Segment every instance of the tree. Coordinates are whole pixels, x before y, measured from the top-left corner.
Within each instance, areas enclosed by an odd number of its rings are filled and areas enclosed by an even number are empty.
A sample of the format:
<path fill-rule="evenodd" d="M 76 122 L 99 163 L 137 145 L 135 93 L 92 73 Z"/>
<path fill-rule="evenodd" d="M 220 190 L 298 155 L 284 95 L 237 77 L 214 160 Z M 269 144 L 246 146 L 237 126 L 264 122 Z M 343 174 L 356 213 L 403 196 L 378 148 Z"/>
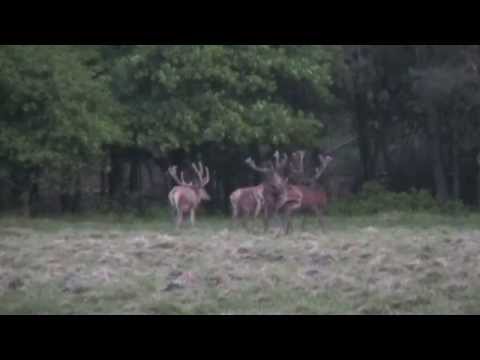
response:
<path fill-rule="evenodd" d="M 424 127 L 431 140 L 430 147 L 437 199 L 442 202 L 447 201 L 452 193 L 454 199 L 459 200 L 461 191 L 460 184 L 460 156 L 461 152 L 469 149 L 472 140 L 471 135 L 475 133 L 476 125 L 471 116 L 477 111 L 480 104 L 480 91 L 478 74 L 473 69 L 469 60 L 469 54 L 472 48 L 457 46 L 448 46 L 444 47 L 423 47 L 417 48 L 417 65 L 411 71 L 415 110 L 424 118 Z M 452 174 L 452 191 L 449 191 L 449 174 Z"/>
<path fill-rule="evenodd" d="M 132 47 L 129 52 L 116 61 L 112 75 L 114 93 L 118 100 L 127 110 L 128 123 L 126 127 L 130 146 L 127 151 L 133 164 L 129 169 L 137 169 L 140 158 L 134 154 L 163 154 L 171 152 L 201 152 L 210 155 L 208 161 L 214 162 L 212 168 L 221 169 L 221 178 L 228 182 L 229 173 L 243 151 L 249 151 L 261 144 L 269 144 L 273 146 L 286 146 L 292 144 L 309 147 L 318 146 L 322 132 L 322 123 L 319 117 L 318 105 L 331 101 L 330 87 L 333 80 L 330 74 L 333 50 L 321 46 L 223 45 L 158 45 Z M 297 92 L 308 90 L 308 96 L 298 97 Z M 224 191 L 231 191 L 229 184 Z"/>
<path fill-rule="evenodd" d="M 95 73 L 89 64 L 96 55 L 96 50 L 86 47 L 64 46 L 15 46 L 7 45 L 0 47 L 0 92 L 1 96 L 0 111 L 0 125 L 2 129 L 0 136 L 0 154 L 3 166 L 13 184 L 17 199 L 23 199 L 23 206 L 28 211 L 27 200 L 33 193 L 38 191 L 38 184 L 42 176 L 49 176 L 49 181 L 55 180 L 64 190 L 78 180 L 83 168 L 101 154 L 104 143 L 113 141 L 121 136 L 121 130 L 114 122 L 114 102 L 109 89 L 108 79 L 100 76 L 95 78 Z"/>

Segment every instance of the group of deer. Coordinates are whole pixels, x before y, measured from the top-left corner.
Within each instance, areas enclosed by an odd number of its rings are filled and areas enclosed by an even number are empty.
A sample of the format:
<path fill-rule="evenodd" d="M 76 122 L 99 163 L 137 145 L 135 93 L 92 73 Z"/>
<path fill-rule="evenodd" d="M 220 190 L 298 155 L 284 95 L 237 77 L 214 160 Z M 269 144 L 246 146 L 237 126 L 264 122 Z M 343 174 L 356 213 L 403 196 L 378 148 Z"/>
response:
<path fill-rule="evenodd" d="M 321 225 L 323 212 L 327 204 L 327 196 L 325 191 L 316 189 L 312 186 L 323 174 L 332 160 L 331 156 L 319 155 L 320 167 L 315 167 L 315 174 L 310 177 L 306 176 L 304 162 L 306 153 L 302 151 L 295 152 L 289 157 L 286 153 L 282 156 L 277 150 L 273 157 L 273 162 L 269 161 L 262 167 L 258 166 L 253 159 L 249 158 L 244 162 L 252 169 L 262 174 L 264 178 L 262 183 L 256 186 L 238 189 L 231 194 L 230 199 L 234 222 L 241 221 L 246 225 L 245 219 L 255 219 L 263 215 L 265 231 L 274 215 L 279 215 L 282 220 L 282 226 L 286 235 L 291 231 L 291 214 L 302 211 L 313 211 L 318 217 Z M 169 194 L 169 202 L 176 212 L 177 218 L 176 222 L 177 228 L 182 225 L 186 216 L 190 215 L 192 225 L 195 225 L 195 213 L 202 201 L 209 201 L 210 197 L 205 189 L 210 180 L 209 168 L 200 163 L 192 165 L 198 179 L 189 183 L 185 181 L 183 171 L 178 177 L 177 166 L 168 169 L 171 176 L 177 184 Z"/>

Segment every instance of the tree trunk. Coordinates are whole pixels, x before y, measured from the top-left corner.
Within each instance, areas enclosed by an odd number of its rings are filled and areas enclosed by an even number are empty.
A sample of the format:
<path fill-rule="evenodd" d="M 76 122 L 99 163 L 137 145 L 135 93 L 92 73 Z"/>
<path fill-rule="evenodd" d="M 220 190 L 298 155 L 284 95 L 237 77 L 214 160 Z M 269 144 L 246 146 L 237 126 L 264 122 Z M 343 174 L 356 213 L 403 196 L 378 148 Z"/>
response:
<path fill-rule="evenodd" d="M 358 136 L 358 144 L 363 173 L 363 181 L 369 181 L 373 178 L 372 167 L 371 143 L 369 139 L 368 122 L 367 112 L 365 108 L 365 99 L 357 93 L 355 96 L 355 103 L 354 107 L 355 109 L 356 129 Z"/>
<path fill-rule="evenodd" d="M 11 179 L 13 185 L 11 193 L 12 197 L 12 203 L 15 208 L 19 210 L 22 216 L 30 217 L 31 213 L 30 202 L 31 192 L 33 183 L 32 182 L 32 176 L 33 172 L 32 169 L 21 168 L 17 168 L 12 174 Z"/>
<path fill-rule="evenodd" d="M 388 149 L 387 134 L 387 130 L 385 126 L 384 126 L 382 130 L 382 132 L 379 139 L 380 143 L 380 147 L 385 167 L 385 171 L 387 172 L 387 176 L 389 185 L 394 186 L 391 182 L 393 178 L 393 171 L 394 169 L 391 157 Z"/>
<path fill-rule="evenodd" d="M 477 156 L 477 164 L 478 168 L 477 175 L 477 204 L 479 208 L 480 206 L 480 151 Z"/>
<path fill-rule="evenodd" d="M 223 205 L 224 211 L 228 213 L 231 209 L 230 198 L 231 193 L 234 191 L 232 184 L 230 172 L 224 172 L 223 174 L 222 181 L 222 185 L 221 187 L 223 191 Z"/>
<path fill-rule="evenodd" d="M 480 207 L 480 167 L 479 167 L 477 175 L 477 206 Z"/>
<path fill-rule="evenodd" d="M 150 188 L 153 188 L 155 185 L 153 170 L 151 162 L 147 161 L 145 164 L 145 166 L 147 170 L 150 186 Z"/>
<path fill-rule="evenodd" d="M 71 209 L 71 196 L 69 190 L 65 189 L 61 192 L 60 196 L 60 200 L 61 212 L 63 214 L 67 212 Z"/>
<path fill-rule="evenodd" d="M 141 191 L 141 165 L 140 161 L 137 156 L 134 156 L 130 163 L 130 170 L 129 187 L 130 193 L 135 193 L 139 191 Z"/>
<path fill-rule="evenodd" d="M 76 176 L 74 187 L 74 192 L 72 200 L 71 213 L 76 213 L 80 212 L 81 208 L 82 194 L 82 185 L 81 176 L 80 174 Z"/>
<path fill-rule="evenodd" d="M 381 147 L 380 134 L 377 134 L 376 138 L 375 136 L 375 142 L 371 145 L 373 145 L 372 154 L 370 158 L 369 168 L 369 172 L 376 180 L 378 175 L 378 163 L 381 152 Z"/>
<path fill-rule="evenodd" d="M 452 135 L 453 140 L 452 143 L 452 154 L 453 176 L 453 196 L 454 200 L 460 200 L 461 193 L 460 170 L 459 157 L 458 144 L 455 128 Z"/>
<path fill-rule="evenodd" d="M 33 183 L 30 189 L 28 197 L 28 205 L 30 209 L 29 214 L 30 212 L 30 216 L 34 211 L 36 203 L 37 204 L 38 204 L 39 198 L 39 186 L 37 182 Z"/>
<path fill-rule="evenodd" d="M 8 191 L 10 187 L 8 183 L 0 178 L 0 212 L 1 212 L 8 209 Z"/>
<path fill-rule="evenodd" d="M 428 117 L 428 124 L 431 136 L 431 146 L 430 146 L 432 162 L 436 196 L 437 200 L 442 203 L 448 201 L 448 190 L 446 177 L 444 167 L 442 160 L 441 152 L 442 148 L 440 133 L 439 123 L 435 119 L 431 113 Z"/>
<path fill-rule="evenodd" d="M 109 175 L 109 194 L 112 199 L 118 196 L 122 189 L 123 185 L 123 164 L 121 158 L 113 151 L 111 151 L 111 167 Z"/>
<path fill-rule="evenodd" d="M 99 177 L 100 175 L 100 195 L 102 198 L 106 196 L 107 194 L 107 184 L 108 174 L 106 161 L 102 161 L 100 172 Z"/>
<path fill-rule="evenodd" d="M 30 217 L 31 215 L 31 210 L 29 200 L 30 191 L 23 191 L 20 196 L 21 215 L 25 217 Z"/>
<path fill-rule="evenodd" d="M 368 181 L 371 179 L 370 166 L 370 159 L 369 144 L 365 129 L 363 123 L 362 125 L 363 120 L 358 119 L 357 132 L 359 136 L 359 140 L 358 143 L 361 161 L 362 165 L 363 175 L 364 181 Z"/>

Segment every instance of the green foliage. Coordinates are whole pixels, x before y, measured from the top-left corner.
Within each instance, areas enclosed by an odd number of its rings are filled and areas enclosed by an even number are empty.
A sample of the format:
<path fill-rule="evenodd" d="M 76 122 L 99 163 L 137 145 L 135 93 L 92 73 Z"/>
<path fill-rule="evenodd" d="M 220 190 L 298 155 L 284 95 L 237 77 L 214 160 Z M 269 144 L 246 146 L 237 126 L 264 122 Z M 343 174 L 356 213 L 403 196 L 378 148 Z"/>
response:
<path fill-rule="evenodd" d="M 407 194 L 406 192 L 396 193 L 386 190 L 384 186 L 376 182 L 370 182 L 365 184 L 359 194 L 348 200 L 343 200 L 332 203 L 328 210 L 329 213 L 333 215 L 361 216 L 366 215 L 373 215 L 391 211 L 410 212 L 426 212 L 452 214 L 458 214 L 465 213 L 467 209 L 461 201 L 451 201 L 441 205 L 432 195 L 429 191 L 412 189 Z"/>
<path fill-rule="evenodd" d="M 307 46 L 185 45 L 159 46 L 137 46 L 128 54 L 118 59 L 114 67 L 114 91 L 117 97 L 128 109 L 130 121 L 127 127 L 130 133 L 130 137 L 135 145 L 156 148 L 165 151 L 211 142 L 241 145 L 255 143 L 312 145 L 317 143 L 322 129 L 321 121 L 315 116 L 313 110 L 299 107 L 292 101 L 289 91 L 292 87 L 306 86 L 319 101 L 327 101 L 330 95 L 329 88 L 332 83 L 330 72 L 331 56 L 329 50 L 316 46 Z"/>
<path fill-rule="evenodd" d="M 2 129 L 0 136 L 0 151 L 3 161 L 25 169 L 35 168 L 76 171 L 101 153 L 102 145 L 116 141 L 121 135 L 121 130 L 114 121 L 115 105 L 109 89 L 109 83 L 107 78 L 95 76 L 94 70 L 87 65 L 95 54 L 91 49 L 72 46 L 42 46 L 0 46 L 0 91 L 2 98 L 0 105 L 0 125 Z"/>
<path fill-rule="evenodd" d="M 372 179 L 382 169 L 391 174 L 406 155 L 400 148 L 404 146 L 415 152 L 424 150 L 432 158 L 436 158 L 434 179 L 437 185 L 452 172 L 457 180 L 468 165 L 462 161 L 477 151 L 478 132 L 480 46 L 415 46 L 235 45 L 82 45 L 2 45 L 0 50 L 0 182 L 5 190 L 0 195 L 1 202 L 12 194 L 26 204 L 36 183 L 39 191 L 80 188 L 80 174 L 104 174 L 103 190 L 113 196 L 100 207 L 128 211 L 131 206 L 145 212 L 142 202 L 133 198 L 129 207 L 112 197 L 126 198 L 127 164 L 136 160 L 140 168 L 152 153 L 160 163 L 178 156 L 178 161 L 199 154 L 217 171 L 220 190 L 239 185 L 244 179 L 232 180 L 227 173 L 238 170 L 238 164 L 246 153 L 257 152 L 260 144 L 286 149 L 317 149 L 327 142 L 329 147 L 353 131 L 358 138 L 358 146 L 341 150 L 356 152 L 343 170 L 347 173 L 360 166 L 365 179 Z M 373 184 L 367 184 L 362 193 L 351 202 L 334 204 L 332 210 L 348 213 L 376 213 L 389 209 L 412 211 L 432 210 L 450 212 L 461 212 L 463 205 L 453 202 L 440 207 L 428 192 L 391 193 Z M 437 149 L 425 140 L 429 137 L 447 145 Z M 141 191 L 139 187 L 130 175 L 130 192 Z M 454 187 L 457 198 L 463 183 L 457 182 Z M 407 144 L 414 136 L 416 145 Z"/>

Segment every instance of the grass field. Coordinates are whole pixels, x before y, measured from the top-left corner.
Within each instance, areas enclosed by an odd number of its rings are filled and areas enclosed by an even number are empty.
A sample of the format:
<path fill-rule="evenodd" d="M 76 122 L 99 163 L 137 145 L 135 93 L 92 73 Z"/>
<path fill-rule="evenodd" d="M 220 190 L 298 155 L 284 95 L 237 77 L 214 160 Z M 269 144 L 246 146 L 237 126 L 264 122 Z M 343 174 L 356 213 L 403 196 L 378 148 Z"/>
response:
<path fill-rule="evenodd" d="M 102 217 L 86 219 L 38 219 L 30 220 L 8 217 L 0 219 L 0 314 L 480 314 L 480 216 L 476 214 L 459 217 L 450 217 L 421 214 L 390 213 L 373 217 L 328 217 L 325 229 L 321 230 L 312 218 L 304 231 L 297 226 L 293 234 L 287 237 L 277 237 L 273 230 L 266 234 L 259 231 L 248 233 L 242 229 L 231 229 L 229 219 L 199 217 L 197 227 L 176 231 L 167 217 L 145 220 L 129 218 Z"/>

